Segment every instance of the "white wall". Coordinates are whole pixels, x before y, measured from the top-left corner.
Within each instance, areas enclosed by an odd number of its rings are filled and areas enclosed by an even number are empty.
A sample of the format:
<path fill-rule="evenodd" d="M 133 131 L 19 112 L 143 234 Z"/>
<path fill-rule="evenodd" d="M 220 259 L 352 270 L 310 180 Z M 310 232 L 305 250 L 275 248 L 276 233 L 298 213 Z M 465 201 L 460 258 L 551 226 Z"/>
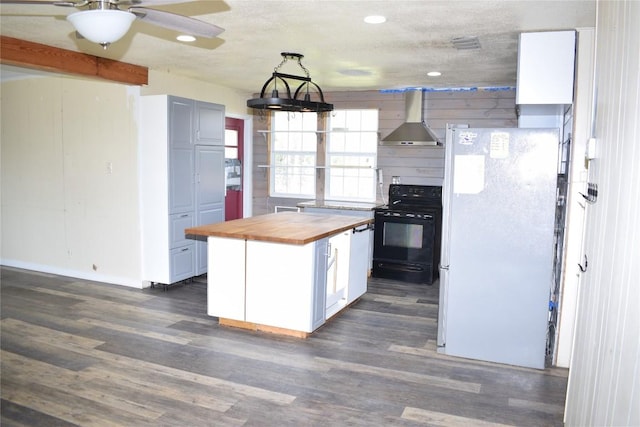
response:
<path fill-rule="evenodd" d="M 197 100 L 216 103 L 225 105 L 226 115 L 249 117 L 246 101 L 251 95 L 228 88 L 166 73 L 151 70 L 149 73 L 149 85 L 141 88 L 141 95 L 158 95 L 169 94 Z"/>
<path fill-rule="evenodd" d="M 1 229 L 0 264 L 136 287 L 142 287 L 141 275 L 137 129 L 139 88 L 110 82 L 53 75 L 5 82 L 1 86 Z M 227 105 L 227 114 L 246 115 L 246 95 L 202 82 L 150 72 L 150 86 L 141 89 L 145 94 L 168 93 Z"/>
<path fill-rule="evenodd" d="M 595 42 L 595 28 L 582 28 L 577 30 L 577 55 L 575 92 L 574 103 L 572 113 L 574 121 L 572 130 L 571 157 L 569 188 L 567 199 L 567 226 L 565 230 L 564 261 L 560 294 L 559 325 L 556 337 L 557 341 L 555 366 L 566 367 L 570 366 L 576 311 L 577 297 L 581 274 L 579 266 L 583 261 L 583 238 L 585 211 L 585 202 L 579 192 L 585 193 L 587 174 L 585 159 L 587 141 L 591 135 L 593 124 L 592 114 Z"/>
<path fill-rule="evenodd" d="M 640 164 L 640 37 L 640 1 L 599 1 L 596 34 L 596 121 L 594 135 L 597 139 L 596 159 L 589 163 L 589 181 L 598 185 L 598 200 L 587 206 L 584 253 L 588 259 L 588 268 L 581 278 L 573 355 L 570 372 L 565 415 L 566 424 L 570 426 L 640 426 Z"/>
<path fill-rule="evenodd" d="M 2 84 L 1 146 L 2 160 L 2 235 L 1 259 L 3 264 L 135 286 L 139 276 L 140 252 L 138 217 L 137 164 L 135 93 L 123 85 L 79 79 L 53 77 L 13 81 Z"/>

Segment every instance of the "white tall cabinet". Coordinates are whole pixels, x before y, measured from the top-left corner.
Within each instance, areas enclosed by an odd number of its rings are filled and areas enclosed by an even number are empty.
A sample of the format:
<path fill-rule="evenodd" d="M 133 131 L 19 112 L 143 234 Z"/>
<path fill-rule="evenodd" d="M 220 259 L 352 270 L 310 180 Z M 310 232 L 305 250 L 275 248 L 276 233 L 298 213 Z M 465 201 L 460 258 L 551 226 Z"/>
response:
<path fill-rule="evenodd" d="M 140 178 L 142 229 L 142 279 L 151 283 L 170 284 L 207 272 L 207 241 L 190 239 L 185 236 L 184 230 L 190 227 L 224 221 L 224 123 L 225 109 L 222 105 L 165 95 L 141 97 L 140 122 Z"/>

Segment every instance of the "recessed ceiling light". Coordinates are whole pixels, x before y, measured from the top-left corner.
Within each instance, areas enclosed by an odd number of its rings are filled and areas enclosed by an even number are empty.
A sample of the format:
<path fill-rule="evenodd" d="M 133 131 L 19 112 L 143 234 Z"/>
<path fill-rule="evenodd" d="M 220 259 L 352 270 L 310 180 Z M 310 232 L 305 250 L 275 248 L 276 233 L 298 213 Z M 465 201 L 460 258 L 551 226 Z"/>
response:
<path fill-rule="evenodd" d="M 432 77 L 436 77 L 441 76 L 441 72 L 436 71 L 432 71 L 427 73 L 427 76 Z"/>
<path fill-rule="evenodd" d="M 386 17 L 379 15 L 371 15 L 364 18 L 364 22 L 366 23 L 373 24 L 378 24 L 386 22 Z"/>
<path fill-rule="evenodd" d="M 184 42 L 192 42 L 196 40 L 196 39 L 194 36 L 190 35 L 180 35 L 175 38 L 178 40 Z"/>

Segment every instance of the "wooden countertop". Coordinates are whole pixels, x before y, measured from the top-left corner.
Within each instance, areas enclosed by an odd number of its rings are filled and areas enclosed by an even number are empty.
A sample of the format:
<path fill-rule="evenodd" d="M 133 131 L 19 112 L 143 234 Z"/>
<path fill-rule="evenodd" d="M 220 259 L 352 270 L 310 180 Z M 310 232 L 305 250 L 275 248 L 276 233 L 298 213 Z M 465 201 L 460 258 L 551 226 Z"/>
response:
<path fill-rule="evenodd" d="M 342 215 L 331 215 L 314 213 L 294 212 L 281 212 L 228 221 L 185 229 L 185 235 L 210 236 L 223 237 L 302 245 L 333 235 L 352 228 L 358 227 L 372 223 L 373 219 Z"/>

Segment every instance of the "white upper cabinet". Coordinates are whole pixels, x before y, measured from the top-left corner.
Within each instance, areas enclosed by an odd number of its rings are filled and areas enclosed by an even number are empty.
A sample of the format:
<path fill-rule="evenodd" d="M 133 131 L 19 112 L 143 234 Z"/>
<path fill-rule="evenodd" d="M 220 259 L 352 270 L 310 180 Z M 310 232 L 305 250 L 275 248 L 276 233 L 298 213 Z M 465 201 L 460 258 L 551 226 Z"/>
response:
<path fill-rule="evenodd" d="M 576 40 L 575 31 L 565 31 L 522 33 L 519 42 L 518 69 L 516 95 L 516 104 L 573 104 L 575 52 L 575 46 Z"/>

